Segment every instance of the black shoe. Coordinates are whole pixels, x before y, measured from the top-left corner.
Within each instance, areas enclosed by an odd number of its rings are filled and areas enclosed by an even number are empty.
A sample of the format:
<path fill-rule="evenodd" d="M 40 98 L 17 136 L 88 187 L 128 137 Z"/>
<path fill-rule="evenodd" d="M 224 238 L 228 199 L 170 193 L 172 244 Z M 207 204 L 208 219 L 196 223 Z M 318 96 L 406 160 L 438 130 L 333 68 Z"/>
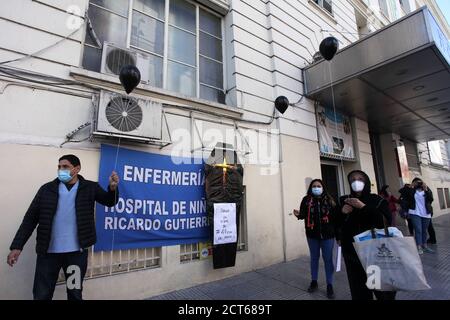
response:
<path fill-rule="evenodd" d="M 311 293 L 317 290 L 318 288 L 318 284 L 316 280 L 312 280 L 310 285 L 308 289 L 306 290 L 310 293 Z"/>
<path fill-rule="evenodd" d="M 330 299 L 334 299 L 335 297 L 334 293 L 333 286 L 329 284 L 328 286 L 327 284 L 327 298 Z"/>

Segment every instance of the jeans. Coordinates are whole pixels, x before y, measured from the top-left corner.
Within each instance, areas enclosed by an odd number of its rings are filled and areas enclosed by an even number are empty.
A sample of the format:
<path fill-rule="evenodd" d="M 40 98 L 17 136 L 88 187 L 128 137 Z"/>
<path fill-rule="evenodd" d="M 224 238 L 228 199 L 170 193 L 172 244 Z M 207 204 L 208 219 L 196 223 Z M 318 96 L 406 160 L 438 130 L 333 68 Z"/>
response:
<path fill-rule="evenodd" d="M 323 240 L 315 239 L 307 237 L 308 246 L 309 246 L 311 261 L 310 259 L 311 275 L 312 280 L 317 280 L 318 276 L 319 260 L 320 256 L 320 252 L 322 249 L 322 256 L 325 266 L 326 278 L 327 284 L 332 284 L 333 282 L 334 265 L 333 264 L 333 256 L 334 238 L 330 239 Z"/>
<path fill-rule="evenodd" d="M 417 215 L 415 215 L 411 214 L 410 217 L 412 224 L 414 228 L 414 235 L 416 242 L 416 244 L 421 246 L 426 245 L 427 241 L 427 231 L 429 224 L 431 220 L 430 218 L 424 218 Z"/>
<path fill-rule="evenodd" d="M 33 290 L 33 294 L 34 300 L 52 300 L 55 288 L 55 287 L 61 268 L 63 268 L 67 284 L 66 288 L 68 300 L 82 300 L 82 283 L 87 270 L 88 254 L 88 250 L 83 250 L 82 252 L 56 253 L 38 254 L 37 258 L 36 267 Z M 75 278 L 79 275 L 79 279 Z M 76 286 L 78 282 L 79 287 Z"/>

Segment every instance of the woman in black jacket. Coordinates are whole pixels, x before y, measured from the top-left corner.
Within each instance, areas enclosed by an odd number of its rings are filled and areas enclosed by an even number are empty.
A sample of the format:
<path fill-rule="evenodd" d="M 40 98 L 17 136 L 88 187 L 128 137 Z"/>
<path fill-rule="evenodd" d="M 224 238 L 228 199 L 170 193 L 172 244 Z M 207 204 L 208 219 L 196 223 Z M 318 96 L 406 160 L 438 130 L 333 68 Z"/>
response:
<path fill-rule="evenodd" d="M 351 194 L 340 198 L 340 208 L 337 215 L 337 238 L 342 247 L 342 253 L 344 258 L 351 294 L 353 300 L 373 300 L 373 293 L 378 300 L 394 300 L 396 292 L 375 291 L 371 290 L 366 286 L 367 278 L 367 274 L 360 261 L 353 245 L 353 237 L 365 231 L 375 228 L 383 228 L 385 224 L 382 218 L 390 215 L 387 201 L 378 195 L 371 193 L 371 183 L 367 174 L 359 170 L 354 170 L 348 176 L 348 181 L 351 187 Z"/>
<path fill-rule="evenodd" d="M 334 299 L 333 280 L 333 274 L 334 270 L 333 261 L 333 250 L 335 239 L 335 228 L 334 223 L 335 217 L 336 203 L 326 191 L 322 181 L 319 179 L 315 179 L 310 184 L 306 196 L 301 200 L 300 210 L 294 210 L 294 214 L 298 219 L 305 220 L 306 235 L 311 257 L 311 274 L 312 280 L 307 292 L 313 292 L 317 290 L 318 286 L 317 281 L 318 277 L 319 259 L 321 250 L 325 266 L 327 285 L 327 298 Z"/>
<path fill-rule="evenodd" d="M 408 210 L 408 214 L 414 230 L 414 234 L 419 254 L 423 254 L 425 252 L 432 253 L 435 251 L 427 246 L 427 233 L 433 212 L 432 204 L 433 200 L 433 195 L 431 191 L 423 181 L 419 178 L 414 178 L 410 187 L 404 187 L 400 190 L 402 195 L 403 200 L 406 204 Z"/>

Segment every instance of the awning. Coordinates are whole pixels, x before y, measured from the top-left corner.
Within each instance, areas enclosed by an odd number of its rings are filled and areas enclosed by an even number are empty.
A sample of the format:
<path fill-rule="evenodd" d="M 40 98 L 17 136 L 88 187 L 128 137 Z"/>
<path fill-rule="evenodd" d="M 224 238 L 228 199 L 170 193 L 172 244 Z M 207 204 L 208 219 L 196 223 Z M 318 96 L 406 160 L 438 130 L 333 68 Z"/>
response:
<path fill-rule="evenodd" d="M 339 51 L 331 62 L 321 60 L 305 68 L 304 73 L 306 97 L 319 101 L 323 106 L 333 107 L 333 90 L 336 108 L 342 112 L 367 121 L 371 130 L 376 133 L 387 133 L 392 132 L 417 142 L 449 138 L 450 134 L 450 43 L 427 8 L 424 7 L 348 46 Z"/>

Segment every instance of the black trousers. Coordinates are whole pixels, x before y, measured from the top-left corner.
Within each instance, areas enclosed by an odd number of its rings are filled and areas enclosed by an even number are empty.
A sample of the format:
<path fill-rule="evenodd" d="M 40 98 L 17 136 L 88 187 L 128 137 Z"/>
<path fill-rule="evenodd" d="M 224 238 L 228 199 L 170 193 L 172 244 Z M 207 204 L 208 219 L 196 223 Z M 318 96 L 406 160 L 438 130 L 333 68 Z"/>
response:
<path fill-rule="evenodd" d="M 342 246 L 342 252 L 344 259 L 348 279 L 351 293 L 352 300 L 374 300 L 374 294 L 377 300 L 395 300 L 396 291 L 380 291 L 372 290 L 368 289 L 366 285 L 367 279 L 367 275 L 363 267 L 360 262 L 358 257 L 353 247 L 348 246 L 346 247 Z"/>
<path fill-rule="evenodd" d="M 432 243 L 436 243 L 436 236 L 434 228 L 432 224 L 432 220 L 431 218 L 428 229 L 429 239 Z"/>
<path fill-rule="evenodd" d="M 33 291 L 34 300 L 52 300 L 55 288 L 61 267 L 65 275 L 67 295 L 68 300 L 82 300 L 82 285 L 87 270 L 88 254 L 88 250 L 83 250 L 82 252 L 56 253 L 38 254 L 37 258 L 34 282 Z"/>

